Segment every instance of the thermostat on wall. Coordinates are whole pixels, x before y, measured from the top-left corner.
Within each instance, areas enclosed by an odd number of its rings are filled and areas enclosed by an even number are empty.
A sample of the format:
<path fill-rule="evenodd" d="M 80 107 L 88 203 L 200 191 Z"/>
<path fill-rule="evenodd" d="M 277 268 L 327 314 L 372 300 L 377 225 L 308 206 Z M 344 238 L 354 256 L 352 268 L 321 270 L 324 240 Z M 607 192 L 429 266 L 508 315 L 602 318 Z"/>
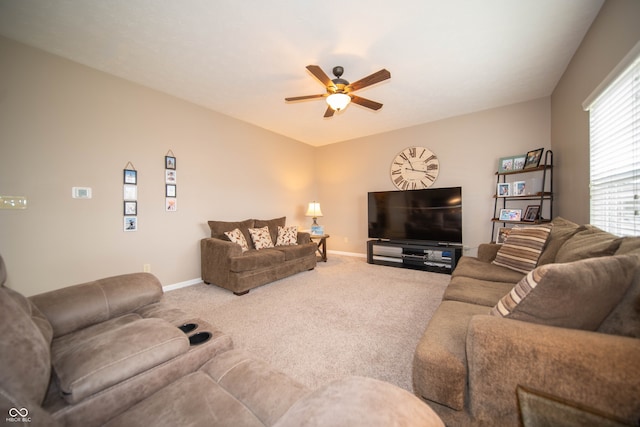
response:
<path fill-rule="evenodd" d="M 92 189 L 89 187 L 72 187 L 72 197 L 78 199 L 91 199 L 92 197 Z"/>

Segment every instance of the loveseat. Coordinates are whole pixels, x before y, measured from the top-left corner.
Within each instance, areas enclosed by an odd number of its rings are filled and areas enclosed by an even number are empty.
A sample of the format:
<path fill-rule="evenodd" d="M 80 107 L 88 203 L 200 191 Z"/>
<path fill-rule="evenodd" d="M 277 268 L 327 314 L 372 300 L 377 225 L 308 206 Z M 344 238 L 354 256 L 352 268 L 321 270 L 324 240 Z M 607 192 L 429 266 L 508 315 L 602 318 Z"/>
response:
<path fill-rule="evenodd" d="M 442 422 L 430 408 L 410 393 L 388 383 L 364 377 L 350 377 L 335 381 L 313 391 L 240 349 L 234 349 L 231 338 L 206 322 L 165 304 L 162 299 L 162 287 L 155 277 L 147 273 L 127 274 L 60 289 L 28 298 L 5 286 L 6 270 L 0 256 L 0 411 L 7 425 L 108 427 L 133 426 L 272 426 L 276 427 L 311 426 L 443 426 Z"/>
<path fill-rule="evenodd" d="M 476 257 L 462 256 L 453 274 L 440 305 L 430 320 L 414 354 L 413 371 L 414 392 L 431 406 L 448 426 L 468 425 L 637 425 L 640 421 L 640 254 L 640 237 L 620 238 L 590 225 L 579 225 L 559 217 L 546 226 L 513 229 L 503 244 L 481 244 Z"/>
<path fill-rule="evenodd" d="M 317 262 L 316 256 L 317 244 L 311 241 L 309 233 L 298 232 L 296 227 L 285 227 L 286 217 L 267 220 L 249 219 L 239 222 L 217 221 L 208 221 L 212 237 L 201 239 L 201 272 L 203 281 L 207 284 L 213 284 L 232 291 L 237 295 L 247 294 L 251 289 L 297 273 L 314 269 Z"/>

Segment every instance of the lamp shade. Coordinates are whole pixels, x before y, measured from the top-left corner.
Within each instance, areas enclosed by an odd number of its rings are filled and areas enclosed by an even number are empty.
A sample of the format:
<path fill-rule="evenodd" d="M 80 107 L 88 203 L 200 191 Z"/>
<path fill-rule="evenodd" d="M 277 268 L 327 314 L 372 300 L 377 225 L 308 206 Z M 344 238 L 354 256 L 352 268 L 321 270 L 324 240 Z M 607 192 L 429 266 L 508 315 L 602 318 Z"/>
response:
<path fill-rule="evenodd" d="M 326 98 L 326 101 L 333 110 L 337 111 L 341 110 L 347 106 L 351 102 L 351 98 L 348 94 L 337 92 L 339 93 L 334 93 L 330 95 Z"/>
<path fill-rule="evenodd" d="M 320 203 L 315 201 L 309 203 L 307 212 L 306 212 L 305 216 L 310 217 L 314 217 L 314 218 L 323 216 L 322 211 L 321 213 Z"/>

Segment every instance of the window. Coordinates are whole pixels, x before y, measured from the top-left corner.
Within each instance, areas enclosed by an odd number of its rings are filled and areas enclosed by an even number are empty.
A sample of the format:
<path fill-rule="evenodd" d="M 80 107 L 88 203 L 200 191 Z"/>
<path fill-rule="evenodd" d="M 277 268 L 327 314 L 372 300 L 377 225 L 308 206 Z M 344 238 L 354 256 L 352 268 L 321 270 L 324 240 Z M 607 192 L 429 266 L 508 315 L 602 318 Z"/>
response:
<path fill-rule="evenodd" d="M 585 102 L 585 109 L 589 111 L 590 126 L 590 223 L 619 236 L 640 235 L 640 42 L 612 73 Z"/>

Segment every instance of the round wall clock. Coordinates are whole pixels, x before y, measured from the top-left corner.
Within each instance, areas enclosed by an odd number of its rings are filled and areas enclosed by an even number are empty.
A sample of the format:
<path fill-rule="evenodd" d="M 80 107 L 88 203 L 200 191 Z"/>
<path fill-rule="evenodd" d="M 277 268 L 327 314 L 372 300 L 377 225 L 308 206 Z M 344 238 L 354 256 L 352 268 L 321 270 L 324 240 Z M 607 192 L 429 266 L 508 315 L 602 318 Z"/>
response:
<path fill-rule="evenodd" d="M 401 190 L 409 190 L 422 189 L 430 187 L 436 179 L 439 173 L 439 161 L 436 155 L 432 151 L 427 148 L 421 147 L 409 147 L 398 153 L 391 164 L 390 173 L 390 177 L 395 186 Z"/>

